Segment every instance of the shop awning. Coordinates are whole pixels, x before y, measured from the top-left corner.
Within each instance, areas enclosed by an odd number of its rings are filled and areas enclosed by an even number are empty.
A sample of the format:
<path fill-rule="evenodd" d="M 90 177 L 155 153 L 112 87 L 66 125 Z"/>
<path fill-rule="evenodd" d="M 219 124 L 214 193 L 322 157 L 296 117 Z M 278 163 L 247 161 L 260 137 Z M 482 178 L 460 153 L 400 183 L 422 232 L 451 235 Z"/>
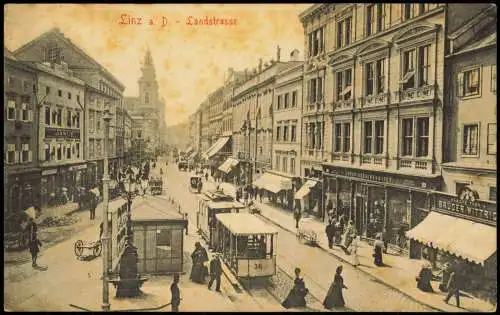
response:
<path fill-rule="evenodd" d="M 219 152 L 225 145 L 228 141 L 229 141 L 230 137 L 220 137 L 203 155 L 203 157 L 207 159 L 211 158 L 213 156 Z"/>
<path fill-rule="evenodd" d="M 295 194 L 294 199 L 302 199 L 310 193 L 311 188 L 312 188 L 319 182 L 312 180 L 307 180 L 302 186 Z"/>
<path fill-rule="evenodd" d="M 234 158 L 230 157 L 217 169 L 227 174 L 228 173 L 236 166 L 237 166 L 239 162 L 240 161 Z"/>
<path fill-rule="evenodd" d="M 264 173 L 260 178 L 254 181 L 253 185 L 259 188 L 263 188 L 264 189 L 272 192 L 277 193 L 282 190 L 287 190 L 292 189 L 292 179 L 270 173 Z"/>
<path fill-rule="evenodd" d="M 193 152 L 189 155 L 188 160 L 191 160 L 195 158 L 198 153 L 198 151 L 195 151 Z"/>
<path fill-rule="evenodd" d="M 185 152 L 186 154 L 190 154 L 193 150 L 192 146 L 191 146 L 187 148 Z"/>
<path fill-rule="evenodd" d="M 496 227 L 474 222 L 464 219 L 450 216 L 436 212 L 430 212 L 422 222 L 412 229 L 406 232 L 406 236 L 411 239 L 422 243 L 433 248 L 448 252 L 456 256 L 481 264 L 493 254 L 496 252 Z"/>

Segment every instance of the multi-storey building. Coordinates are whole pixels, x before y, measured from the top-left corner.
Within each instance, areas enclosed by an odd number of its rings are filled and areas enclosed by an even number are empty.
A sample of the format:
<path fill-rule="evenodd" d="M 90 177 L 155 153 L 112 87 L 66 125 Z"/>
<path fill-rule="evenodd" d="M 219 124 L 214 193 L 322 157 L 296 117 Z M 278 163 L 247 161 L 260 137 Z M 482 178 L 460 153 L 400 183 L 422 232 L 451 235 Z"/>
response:
<path fill-rule="evenodd" d="M 127 110 L 123 110 L 123 131 L 124 159 L 124 164 L 126 165 L 130 165 L 131 161 L 132 145 L 132 119 L 130 115 Z"/>
<path fill-rule="evenodd" d="M 265 63 L 261 59 L 257 68 L 254 68 L 250 75 L 247 74 L 247 80 L 235 88 L 233 99 L 233 133 L 235 136 L 237 145 L 235 149 L 239 158 L 245 160 L 245 167 L 241 173 L 240 182 L 249 184 L 261 176 L 268 170 L 272 168 L 271 161 L 271 155 L 273 135 L 272 116 L 275 81 L 278 74 L 288 68 L 299 64 L 299 61 L 295 61 L 281 62 L 279 56 L 279 48 L 277 61 L 272 60 Z M 280 183 L 281 190 L 290 189 L 291 185 L 291 180 L 282 179 L 283 183 Z M 276 182 L 281 179 L 275 178 Z"/>
<path fill-rule="evenodd" d="M 149 140 L 140 148 L 145 150 L 140 156 L 151 157 L 158 155 L 163 143 L 162 133 L 166 131 L 160 129 L 163 128 L 165 117 L 164 118 L 165 103 L 163 99 L 159 96 L 158 85 L 156 78 L 156 74 L 151 53 L 148 48 L 145 56 L 143 64 L 141 68 L 142 75 L 138 81 L 139 89 L 139 97 L 127 97 L 124 99 L 125 107 L 133 117 L 134 122 L 144 127 L 143 132 L 143 139 Z"/>
<path fill-rule="evenodd" d="M 217 89 L 208 96 L 208 104 L 209 126 L 209 132 L 210 142 L 213 143 L 221 136 L 222 130 L 223 103 L 223 87 L 220 87 Z"/>
<path fill-rule="evenodd" d="M 303 85 L 302 80 L 303 64 L 299 63 L 283 71 L 276 76 L 276 80 L 274 92 L 273 113 L 272 117 L 273 121 L 273 132 L 274 138 L 272 142 L 272 170 L 267 171 L 288 178 L 292 179 L 292 189 L 284 191 L 284 205 L 292 210 L 293 205 L 294 195 L 301 186 L 300 168 L 301 144 L 301 135 L 302 93 Z M 291 61 L 298 61 L 299 50 L 294 50 L 291 55 Z"/>
<path fill-rule="evenodd" d="M 41 170 L 41 202 L 43 206 L 53 202 L 52 198 L 60 194 L 63 187 L 68 189 L 70 199 L 76 187 L 88 185 L 88 180 L 84 171 L 87 166 L 84 156 L 84 107 L 83 102 L 85 95 L 85 82 L 75 77 L 64 62 L 56 61 L 51 62 L 37 63 L 31 63 L 32 67 L 37 70 L 38 76 L 37 85 L 38 97 L 40 101 L 40 106 L 38 142 L 38 153 Z"/>
<path fill-rule="evenodd" d="M 325 199 L 319 198 L 316 213 L 324 218 L 325 204 L 332 204 L 338 215 L 344 214 L 355 221 L 356 227 L 365 237 L 372 237 L 384 227 L 390 231 L 409 229 L 413 221 L 418 221 L 415 209 L 426 208 L 426 189 L 441 189 L 440 166 L 443 160 L 442 153 L 444 50 L 445 6 L 440 4 L 360 4 L 316 5 L 302 15 L 306 36 L 306 50 L 309 58 L 306 62 L 304 83 L 308 92 L 304 107 L 305 143 L 303 160 L 311 158 L 316 162 L 322 162 L 324 174 L 322 183 Z M 327 57 L 328 70 L 323 68 Z M 315 123 L 308 125 L 307 117 Z M 305 177 L 312 170 L 305 169 Z M 309 78 L 309 74 L 318 78 Z"/>
<path fill-rule="evenodd" d="M 4 46 L 4 177 L 4 214 L 12 214 L 32 206 L 40 207 L 40 170 L 38 160 L 38 111 L 36 71 L 19 61 Z"/>
<path fill-rule="evenodd" d="M 113 75 L 94 59 L 77 46 L 59 30 L 55 28 L 43 34 L 19 48 L 14 53 L 18 59 L 37 62 L 49 62 L 59 64 L 65 62 L 74 75 L 85 82 L 85 93 L 81 97 L 80 102 L 85 109 L 84 126 L 85 132 L 84 136 L 85 142 L 84 159 L 88 161 L 87 168 L 85 172 L 89 174 L 89 184 L 95 184 L 102 178 L 104 166 L 104 121 L 102 120 L 104 109 L 108 109 L 113 116 L 110 126 L 116 125 L 116 109 L 120 104 L 124 87 Z M 110 158 L 110 173 L 114 172 L 118 163 L 116 153 L 115 127 L 110 127 L 108 154 Z"/>
<path fill-rule="evenodd" d="M 201 130 L 200 134 L 201 152 L 205 152 L 211 147 L 212 143 L 210 137 L 209 117 L 208 106 L 208 99 L 205 99 L 202 103 L 199 108 L 200 112 L 200 118 L 201 126 L 200 130 Z"/>

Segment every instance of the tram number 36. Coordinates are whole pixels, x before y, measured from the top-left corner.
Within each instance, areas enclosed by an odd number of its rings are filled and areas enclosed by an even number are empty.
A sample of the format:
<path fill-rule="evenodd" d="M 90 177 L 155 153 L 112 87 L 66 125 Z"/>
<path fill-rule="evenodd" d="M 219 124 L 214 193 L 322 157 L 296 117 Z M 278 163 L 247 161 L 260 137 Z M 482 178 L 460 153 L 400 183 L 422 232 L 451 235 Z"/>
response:
<path fill-rule="evenodd" d="M 260 263 L 255 263 L 254 265 L 254 269 L 258 270 L 262 270 L 263 268 L 262 264 Z"/>

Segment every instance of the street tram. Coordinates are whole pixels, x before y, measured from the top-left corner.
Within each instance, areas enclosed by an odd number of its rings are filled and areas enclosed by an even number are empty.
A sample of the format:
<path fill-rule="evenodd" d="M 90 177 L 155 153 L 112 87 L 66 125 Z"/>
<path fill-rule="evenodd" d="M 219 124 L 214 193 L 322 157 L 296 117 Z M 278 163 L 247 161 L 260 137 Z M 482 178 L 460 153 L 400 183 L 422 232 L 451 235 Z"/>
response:
<path fill-rule="evenodd" d="M 243 278 L 269 277 L 276 274 L 277 237 L 278 233 L 275 228 L 267 224 L 254 215 L 249 213 L 221 213 L 216 215 L 215 231 L 214 236 L 216 251 L 221 253 L 223 260 L 236 277 Z"/>
<path fill-rule="evenodd" d="M 197 228 L 202 237 L 208 243 L 210 250 L 214 244 L 213 237 L 213 232 L 215 228 L 215 215 L 221 213 L 233 213 L 238 212 L 246 207 L 242 203 L 235 201 L 233 197 L 225 194 L 219 191 L 207 191 L 199 195 L 197 217 Z"/>

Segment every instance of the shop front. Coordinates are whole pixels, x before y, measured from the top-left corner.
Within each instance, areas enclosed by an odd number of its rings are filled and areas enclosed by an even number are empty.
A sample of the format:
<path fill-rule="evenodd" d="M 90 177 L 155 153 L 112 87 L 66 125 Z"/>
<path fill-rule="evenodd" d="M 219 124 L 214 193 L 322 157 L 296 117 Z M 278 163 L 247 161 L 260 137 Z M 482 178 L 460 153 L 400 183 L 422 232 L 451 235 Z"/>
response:
<path fill-rule="evenodd" d="M 484 299 L 496 300 L 497 266 L 497 261 L 496 257 L 497 245 L 496 225 L 497 215 L 496 203 L 480 200 L 471 200 L 439 192 L 432 194 L 430 210 L 417 225 L 407 232 L 406 236 L 417 244 L 411 248 L 411 258 L 428 260 L 436 270 L 441 270 L 446 263 L 460 267 L 466 279 L 464 290 Z"/>
<path fill-rule="evenodd" d="M 227 182 L 233 182 L 233 178 L 236 173 L 240 161 L 239 160 L 232 157 L 228 157 L 218 168 L 220 178 L 224 181 Z"/>
<path fill-rule="evenodd" d="M 270 202 L 276 205 L 280 204 L 280 206 L 285 208 L 289 207 L 290 196 L 293 190 L 292 179 L 291 177 L 276 173 L 271 171 L 268 171 L 253 182 L 253 186 L 266 191 L 267 192 L 267 196 Z"/>
<path fill-rule="evenodd" d="M 430 193 L 439 188 L 440 178 L 436 176 L 432 177 L 421 177 L 348 168 L 324 164 L 324 180 L 327 185 L 326 190 L 330 191 L 329 196 L 332 200 L 334 217 L 342 216 L 352 219 L 357 231 L 361 234 L 362 238 L 373 240 L 377 234 L 385 231 L 388 238 L 389 246 L 394 247 L 398 250 L 408 254 L 410 245 L 404 236 L 405 232 L 418 223 L 411 218 L 419 211 L 429 209 Z"/>
<path fill-rule="evenodd" d="M 306 194 L 303 196 L 300 194 L 296 194 L 295 199 L 301 200 L 301 209 L 310 214 L 316 216 L 314 217 L 325 219 L 325 212 L 324 205 L 327 201 L 327 195 L 322 192 L 329 190 L 325 187 L 323 187 L 322 169 L 320 165 L 310 164 L 310 168 L 305 168 L 304 171 L 303 185 L 309 185 L 304 187 L 305 191 L 302 191 Z M 296 197 L 302 197 L 301 199 Z"/>
<path fill-rule="evenodd" d="M 28 169 L 24 169 L 8 171 L 10 173 L 3 175 L 7 177 L 7 184 L 4 188 L 7 192 L 7 199 L 4 205 L 4 213 L 14 214 L 24 210 L 32 206 L 39 208 L 41 207 L 40 193 L 40 169 L 36 168 L 32 168 Z"/>

